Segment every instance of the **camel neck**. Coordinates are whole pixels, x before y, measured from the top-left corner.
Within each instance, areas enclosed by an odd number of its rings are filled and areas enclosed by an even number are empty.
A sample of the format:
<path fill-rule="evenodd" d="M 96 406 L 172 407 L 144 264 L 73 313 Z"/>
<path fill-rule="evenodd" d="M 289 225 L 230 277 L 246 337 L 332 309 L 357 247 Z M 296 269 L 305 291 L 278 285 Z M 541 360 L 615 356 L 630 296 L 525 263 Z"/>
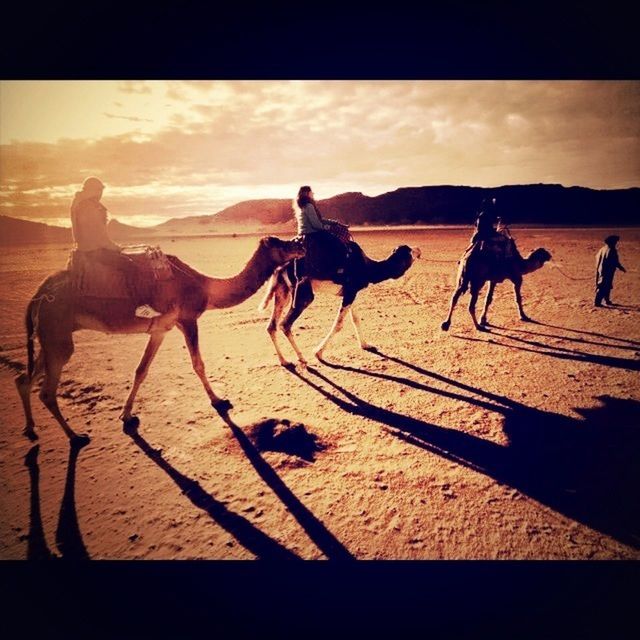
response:
<path fill-rule="evenodd" d="M 207 297 L 207 309 L 216 309 L 232 307 L 241 303 L 253 295 L 264 283 L 271 274 L 274 267 L 273 263 L 260 246 L 242 271 L 229 279 L 206 277 L 205 284 L 205 289 Z"/>
<path fill-rule="evenodd" d="M 398 269 L 394 267 L 393 260 L 393 256 L 381 261 L 378 261 L 368 258 L 367 263 L 367 278 L 370 283 L 375 284 L 397 276 Z"/>

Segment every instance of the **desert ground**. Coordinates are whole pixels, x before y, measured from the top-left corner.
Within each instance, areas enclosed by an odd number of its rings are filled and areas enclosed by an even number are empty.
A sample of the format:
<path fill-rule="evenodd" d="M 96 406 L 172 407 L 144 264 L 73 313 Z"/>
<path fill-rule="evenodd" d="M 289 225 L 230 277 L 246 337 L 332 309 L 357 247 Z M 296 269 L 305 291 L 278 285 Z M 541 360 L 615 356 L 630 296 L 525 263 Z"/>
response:
<path fill-rule="evenodd" d="M 6 309 L 0 318 L 0 481 L 0 558 L 185 559 L 640 559 L 640 229 L 511 229 L 524 256 L 538 246 L 550 250 L 554 261 L 524 278 L 524 307 L 535 323 L 519 320 L 510 283 L 498 285 L 486 332 L 475 331 L 467 310 L 468 296 L 461 298 L 449 332 L 442 332 L 459 258 L 469 239 L 470 229 L 355 231 L 355 238 L 372 258 L 383 259 L 400 243 L 421 247 L 422 257 L 402 279 L 369 286 L 357 299 L 366 338 L 378 351 L 360 351 L 349 321 L 328 347 L 321 363 L 311 354 L 333 323 L 339 299 L 321 294 L 293 328 L 310 367 L 282 368 L 265 330 L 269 314 L 256 311 L 267 286 L 235 309 L 206 312 L 200 321 L 200 341 L 208 377 L 217 392 L 234 403 L 229 426 L 212 410 L 177 329 L 168 335 L 139 394 L 135 411 L 141 422 L 137 431 L 126 434 L 118 417 L 146 342 L 145 335 L 123 336 L 84 331 L 75 334 L 75 353 L 63 372 L 59 404 L 73 428 L 91 434 L 91 444 L 76 452 L 34 392 L 33 403 L 39 440 L 35 445 L 22 435 L 24 414 L 12 379 L 26 361 L 23 314 L 27 301 L 45 275 L 66 265 L 68 246 L 50 245 L 4 248 L 0 257 L 0 285 Z M 238 273 L 253 252 L 257 237 L 164 239 L 159 246 L 206 274 L 225 277 Z M 607 234 L 620 233 L 619 254 L 629 273 L 616 275 L 613 308 L 593 308 L 595 254 Z M 282 350 L 293 359 L 294 353 L 281 337 Z"/>

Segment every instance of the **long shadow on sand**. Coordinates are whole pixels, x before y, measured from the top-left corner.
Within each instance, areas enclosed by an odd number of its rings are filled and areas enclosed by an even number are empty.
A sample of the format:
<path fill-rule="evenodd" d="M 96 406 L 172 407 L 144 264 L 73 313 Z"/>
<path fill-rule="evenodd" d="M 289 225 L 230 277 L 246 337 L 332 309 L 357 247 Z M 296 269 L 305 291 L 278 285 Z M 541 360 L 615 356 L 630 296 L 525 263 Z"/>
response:
<path fill-rule="evenodd" d="M 238 542 L 261 559 L 278 560 L 301 560 L 298 556 L 276 541 L 261 531 L 243 517 L 231 511 L 205 491 L 198 482 L 189 478 L 180 472 L 162 457 L 161 452 L 153 448 L 139 433 L 137 429 L 131 428 L 126 431 L 139 448 L 171 478 L 194 505 L 207 513 L 214 521 L 236 538 Z"/>
<path fill-rule="evenodd" d="M 274 492 L 300 524 L 309 537 L 329 560 L 354 560 L 355 558 L 325 526 L 290 490 L 260 453 L 242 430 L 227 416 L 225 420 L 257 473 Z"/>
<path fill-rule="evenodd" d="M 563 335 L 559 333 L 551 333 L 540 331 L 534 331 L 490 324 L 486 326 L 490 331 L 495 329 L 518 334 L 522 334 L 540 338 L 544 337 L 559 340 L 614 349 L 627 350 L 636 352 L 640 350 L 640 342 L 629 339 L 588 332 L 584 332 L 573 329 L 532 321 L 533 325 L 545 326 L 575 333 L 582 333 L 589 336 L 600 338 L 600 340 L 595 340 L 582 337 L 574 337 Z"/>
<path fill-rule="evenodd" d="M 45 539 L 41 516 L 40 504 L 39 481 L 39 467 L 38 462 L 39 446 L 37 444 L 31 447 L 24 460 L 24 464 L 28 468 L 30 477 L 30 523 L 28 536 L 27 559 L 32 560 L 41 560 L 52 559 L 56 557 L 50 550 Z"/>
<path fill-rule="evenodd" d="M 75 480 L 77 461 L 81 447 L 71 445 L 70 449 L 64 493 L 61 504 L 56 532 L 56 543 L 62 558 L 69 560 L 87 560 L 91 558 L 84 544 L 78 523 L 75 502 Z M 27 559 L 41 560 L 59 558 L 48 547 L 42 525 L 40 506 L 39 479 L 39 467 L 38 463 L 39 445 L 34 445 L 25 456 L 25 465 L 29 469 L 31 490 L 30 494 L 30 527 L 28 537 Z"/>
<path fill-rule="evenodd" d="M 632 371 L 640 371 L 640 360 L 599 355 L 558 346 L 554 346 L 533 340 L 529 340 L 515 336 L 493 327 L 487 329 L 493 337 L 488 339 L 478 338 L 456 334 L 452 336 L 458 339 L 475 342 L 488 342 L 499 346 L 548 356 L 560 359 L 595 364 Z M 497 340 L 496 336 L 513 342 Z"/>
<path fill-rule="evenodd" d="M 314 368 L 308 367 L 308 373 L 332 388 L 339 396 L 298 371 L 293 372 L 298 378 L 345 411 L 374 420 L 388 427 L 391 433 L 409 443 L 491 477 L 500 483 L 512 487 L 572 519 L 605 533 L 634 548 L 640 548 L 640 428 L 640 402 L 601 396 L 602 407 L 577 410 L 585 419 L 579 420 L 529 407 L 505 397 L 463 384 L 392 357 L 387 357 L 484 399 L 456 394 L 458 399 L 496 411 L 504 416 L 504 430 L 510 442 L 506 447 L 457 430 L 443 427 L 377 406 L 360 398 Z M 452 397 L 452 393 L 428 388 L 436 393 Z M 365 370 L 356 370 L 369 376 Z"/>
<path fill-rule="evenodd" d="M 56 544 L 63 558 L 77 560 L 91 559 L 83 541 L 78 522 L 75 501 L 75 481 L 77 460 L 82 447 L 70 445 L 69 457 L 64 492 L 61 505 L 56 533 Z"/>

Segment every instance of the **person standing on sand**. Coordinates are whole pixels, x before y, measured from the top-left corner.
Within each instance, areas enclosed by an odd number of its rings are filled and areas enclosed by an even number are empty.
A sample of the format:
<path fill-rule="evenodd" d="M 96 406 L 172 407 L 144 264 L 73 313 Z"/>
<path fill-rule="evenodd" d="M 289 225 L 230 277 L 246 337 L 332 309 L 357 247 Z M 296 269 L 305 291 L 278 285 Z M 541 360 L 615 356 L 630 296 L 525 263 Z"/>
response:
<path fill-rule="evenodd" d="M 98 177 L 90 176 L 84 180 L 81 191 L 75 193 L 71 206 L 70 213 L 72 225 L 72 234 L 76 250 L 90 260 L 98 262 L 122 273 L 125 282 L 129 282 L 134 266 L 130 258 L 122 253 L 122 247 L 109 238 L 107 223 L 107 208 L 100 202 L 105 185 Z M 149 319 L 148 332 L 168 329 L 175 323 L 176 315 L 173 311 L 162 314 L 148 304 L 144 304 L 136 309 L 135 316 L 141 319 Z"/>
<path fill-rule="evenodd" d="M 607 305 L 615 306 L 610 299 L 610 293 L 613 286 L 613 280 L 617 268 L 626 273 L 626 270 L 619 261 L 616 246 L 620 238 L 618 235 L 610 235 L 604 239 L 605 244 L 601 247 L 596 256 L 596 292 L 594 305 L 598 307 L 602 306 L 603 299 Z"/>

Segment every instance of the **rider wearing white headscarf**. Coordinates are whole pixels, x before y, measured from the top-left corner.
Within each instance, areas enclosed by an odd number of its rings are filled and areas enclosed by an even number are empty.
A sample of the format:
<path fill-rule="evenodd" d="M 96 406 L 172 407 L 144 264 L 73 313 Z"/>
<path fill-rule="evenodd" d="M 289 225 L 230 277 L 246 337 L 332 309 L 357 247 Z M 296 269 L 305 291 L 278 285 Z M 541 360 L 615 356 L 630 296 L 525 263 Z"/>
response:
<path fill-rule="evenodd" d="M 98 249 L 105 249 L 119 252 L 121 247 L 109 238 L 107 230 L 107 210 L 100 201 L 104 188 L 104 184 L 98 178 L 91 176 L 84 181 L 81 191 L 76 192 L 71 207 L 71 217 L 73 238 L 79 251 L 94 251 Z"/>

